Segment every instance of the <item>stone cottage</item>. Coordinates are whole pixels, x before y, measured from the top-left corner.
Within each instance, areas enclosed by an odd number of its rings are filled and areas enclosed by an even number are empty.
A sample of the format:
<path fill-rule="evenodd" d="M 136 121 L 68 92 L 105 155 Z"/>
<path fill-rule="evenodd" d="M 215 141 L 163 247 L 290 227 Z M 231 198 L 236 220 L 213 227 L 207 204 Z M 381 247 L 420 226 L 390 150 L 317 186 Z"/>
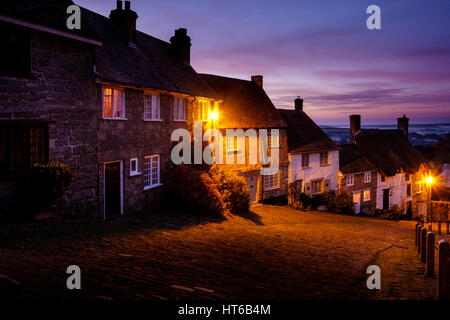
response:
<path fill-rule="evenodd" d="M 68 191 L 65 206 L 73 212 L 92 214 L 103 218 L 145 209 L 150 210 L 157 205 L 169 164 L 171 146 L 170 135 L 175 128 L 191 129 L 193 121 L 219 107 L 220 99 L 214 91 L 190 66 L 190 39 L 185 29 L 178 29 L 168 43 L 136 30 L 137 13 L 130 9 L 130 1 L 117 1 L 117 8 L 111 11 L 109 19 L 81 7 L 81 30 L 69 30 L 66 26 L 66 9 L 73 1 L 63 0 L 38 1 L 20 0 L 2 3 L 0 18 L 3 49 L 6 58 L 1 61 L 0 85 L 0 156 L 1 172 L 0 187 L 2 212 L 6 212 L 17 203 L 14 192 L 27 167 L 36 162 L 58 161 L 68 165 L 74 170 L 76 180 Z"/>
<path fill-rule="evenodd" d="M 426 162 L 410 142 L 408 138 L 409 126 L 409 119 L 404 116 L 398 119 L 398 129 L 387 130 L 373 129 L 361 129 L 361 115 L 350 115 L 350 127 L 351 139 L 365 157 L 377 170 L 376 210 L 389 210 L 394 207 L 403 208 L 404 213 L 411 212 L 414 217 L 426 210 L 426 201 L 427 195 L 425 177 L 430 175 Z"/>
<path fill-rule="evenodd" d="M 339 169 L 338 190 L 338 194 L 350 194 L 352 197 L 356 214 L 362 213 L 371 215 L 376 213 L 377 187 L 377 169 L 362 153 L 356 144 L 345 144 L 340 145 L 339 156 Z"/>
<path fill-rule="evenodd" d="M 223 142 L 224 160 L 228 155 L 234 159 L 234 164 L 223 164 L 229 169 L 238 173 L 246 178 L 250 191 L 250 203 L 273 197 L 281 197 L 287 195 L 287 183 L 289 166 L 287 148 L 287 124 L 279 114 L 272 102 L 263 89 L 263 76 L 251 76 L 251 81 L 212 75 L 201 74 L 202 78 L 215 90 L 223 102 L 220 107 L 220 113 L 217 126 L 225 135 L 227 129 L 241 130 L 243 134 L 252 131 L 256 133 L 256 137 L 243 136 L 241 145 L 238 139 L 233 136 L 227 135 Z M 266 145 L 270 156 L 271 149 L 279 154 L 279 170 L 273 174 L 261 175 L 262 166 L 260 159 L 261 143 Z M 252 148 L 257 152 L 257 163 L 252 164 L 249 160 Z M 278 130 L 279 134 L 278 142 L 271 135 L 272 130 Z M 266 129 L 268 136 L 260 136 L 260 129 Z M 238 164 L 238 160 L 241 155 L 243 160 Z"/>

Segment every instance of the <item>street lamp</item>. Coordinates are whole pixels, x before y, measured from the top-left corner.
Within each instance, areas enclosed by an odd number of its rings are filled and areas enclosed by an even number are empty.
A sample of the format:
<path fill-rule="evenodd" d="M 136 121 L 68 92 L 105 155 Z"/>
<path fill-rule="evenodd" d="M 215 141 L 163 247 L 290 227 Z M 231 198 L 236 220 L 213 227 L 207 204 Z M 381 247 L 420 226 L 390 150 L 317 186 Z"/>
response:
<path fill-rule="evenodd" d="M 425 180 L 426 184 L 429 189 L 428 188 L 429 200 L 430 207 L 429 214 L 430 221 L 432 224 L 432 199 L 431 195 L 432 193 L 432 189 L 433 177 L 431 176 L 427 176 Z"/>

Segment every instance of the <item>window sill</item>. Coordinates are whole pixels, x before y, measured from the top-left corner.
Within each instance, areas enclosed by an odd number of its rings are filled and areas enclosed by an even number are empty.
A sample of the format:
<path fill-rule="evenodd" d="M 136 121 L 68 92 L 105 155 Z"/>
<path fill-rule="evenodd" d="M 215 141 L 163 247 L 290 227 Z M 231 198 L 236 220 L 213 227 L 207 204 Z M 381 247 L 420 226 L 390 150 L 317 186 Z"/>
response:
<path fill-rule="evenodd" d="M 364 181 L 364 184 L 371 183 L 371 181 Z"/>
<path fill-rule="evenodd" d="M 133 172 L 135 173 L 130 173 L 130 177 L 137 176 L 141 175 L 143 173 L 141 172 Z"/>
<path fill-rule="evenodd" d="M 370 199 L 366 200 L 363 200 L 363 202 L 367 202 L 372 200 Z"/>
<path fill-rule="evenodd" d="M 183 122 L 183 123 L 187 122 L 187 119 L 182 120 L 184 119 L 175 119 L 172 121 L 177 122 Z"/>
<path fill-rule="evenodd" d="M 301 169 L 309 169 L 313 168 L 310 166 L 306 166 L 308 167 L 301 167 Z"/>
<path fill-rule="evenodd" d="M 162 183 L 159 183 L 157 184 L 145 187 L 144 188 L 143 190 L 145 191 L 153 189 L 159 187 L 163 185 Z"/>
<path fill-rule="evenodd" d="M 103 120 L 112 120 L 121 121 L 125 121 L 129 119 L 125 118 L 108 118 L 102 117 Z"/>
<path fill-rule="evenodd" d="M 331 166 L 331 164 L 320 164 L 320 167 L 324 167 Z"/>
<path fill-rule="evenodd" d="M 278 189 L 280 189 L 280 187 L 278 186 L 274 186 L 276 187 L 266 188 L 265 187 L 264 191 L 270 191 Z"/>
<path fill-rule="evenodd" d="M 164 120 L 160 119 L 145 119 L 142 121 L 149 122 L 161 122 Z"/>
<path fill-rule="evenodd" d="M 242 152 L 239 150 L 229 150 L 228 149 L 227 154 L 239 154 Z"/>
<path fill-rule="evenodd" d="M 354 184 L 347 184 L 344 186 L 349 187 L 354 186 Z"/>

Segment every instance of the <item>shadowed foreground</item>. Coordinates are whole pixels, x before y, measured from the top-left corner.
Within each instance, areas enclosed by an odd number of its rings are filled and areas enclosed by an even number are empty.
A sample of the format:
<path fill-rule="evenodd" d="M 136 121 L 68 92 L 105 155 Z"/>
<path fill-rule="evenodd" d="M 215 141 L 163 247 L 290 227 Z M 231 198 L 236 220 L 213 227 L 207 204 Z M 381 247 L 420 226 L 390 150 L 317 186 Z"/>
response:
<path fill-rule="evenodd" d="M 317 212 L 301 212 L 286 207 L 255 205 L 250 214 L 242 216 L 227 215 L 226 221 L 199 221 L 191 218 L 155 217 L 150 221 L 134 222 L 85 223 L 70 221 L 39 222 L 31 225 L 1 226 L 0 295 L 9 297 L 114 299 L 432 299 L 434 281 L 423 277 L 423 267 L 414 251 L 414 222 L 398 222 Z M 365 287 L 366 269 L 371 263 L 381 266 L 382 291 L 370 291 Z M 80 266 L 82 274 L 82 290 L 66 290 L 66 268 L 73 264 Z"/>

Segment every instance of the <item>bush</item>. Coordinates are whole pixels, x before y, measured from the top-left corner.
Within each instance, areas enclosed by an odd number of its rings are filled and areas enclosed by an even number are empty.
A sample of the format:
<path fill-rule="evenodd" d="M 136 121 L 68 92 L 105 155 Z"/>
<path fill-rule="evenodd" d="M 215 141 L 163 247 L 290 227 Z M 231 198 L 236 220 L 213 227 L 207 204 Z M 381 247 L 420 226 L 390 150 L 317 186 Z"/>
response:
<path fill-rule="evenodd" d="M 221 214 L 224 208 L 224 204 L 221 196 L 213 181 L 207 173 L 196 169 L 190 166 L 180 165 L 173 169 L 168 180 L 166 191 L 167 191 L 166 198 L 170 207 L 189 211 L 192 213 L 200 215 L 210 215 Z"/>
<path fill-rule="evenodd" d="M 324 205 L 328 207 L 329 203 L 334 200 L 335 196 L 335 195 L 334 191 L 329 191 L 319 194 L 315 194 L 311 196 L 311 206 L 314 210 L 318 208 L 319 206 Z"/>
<path fill-rule="evenodd" d="M 246 181 L 243 177 L 236 174 L 229 170 L 226 170 L 216 165 L 209 170 L 209 173 L 217 188 L 222 197 L 224 203 L 227 209 L 228 209 L 233 213 L 244 213 L 248 212 L 249 208 L 249 201 L 250 193 L 248 185 Z"/>
<path fill-rule="evenodd" d="M 327 204 L 329 210 L 336 213 L 353 214 L 355 211 L 353 200 L 351 195 L 349 194 L 340 194 L 330 201 L 329 200 L 328 206 Z"/>
<path fill-rule="evenodd" d="M 57 163 L 50 163 L 48 164 L 34 164 L 30 169 L 28 173 L 26 189 L 27 190 L 26 194 L 28 199 L 28 204 L 29 210 L 34 210 L 38 211 L 45 208 L 48 208 L 57 203 L 57 201 L 62 199 L 69 186 L 73 182 L 74 178 L 72 170 L 67 166 Z"/>
<path fill-rule="evenodd" d="M 312 202 L 312 197 L 309 195 L 304 193 L 300 193 L 299 198 L 300 203 L 302 204 L 302 208 L 305 209 L 306 209 L 311 206 Z"/>

